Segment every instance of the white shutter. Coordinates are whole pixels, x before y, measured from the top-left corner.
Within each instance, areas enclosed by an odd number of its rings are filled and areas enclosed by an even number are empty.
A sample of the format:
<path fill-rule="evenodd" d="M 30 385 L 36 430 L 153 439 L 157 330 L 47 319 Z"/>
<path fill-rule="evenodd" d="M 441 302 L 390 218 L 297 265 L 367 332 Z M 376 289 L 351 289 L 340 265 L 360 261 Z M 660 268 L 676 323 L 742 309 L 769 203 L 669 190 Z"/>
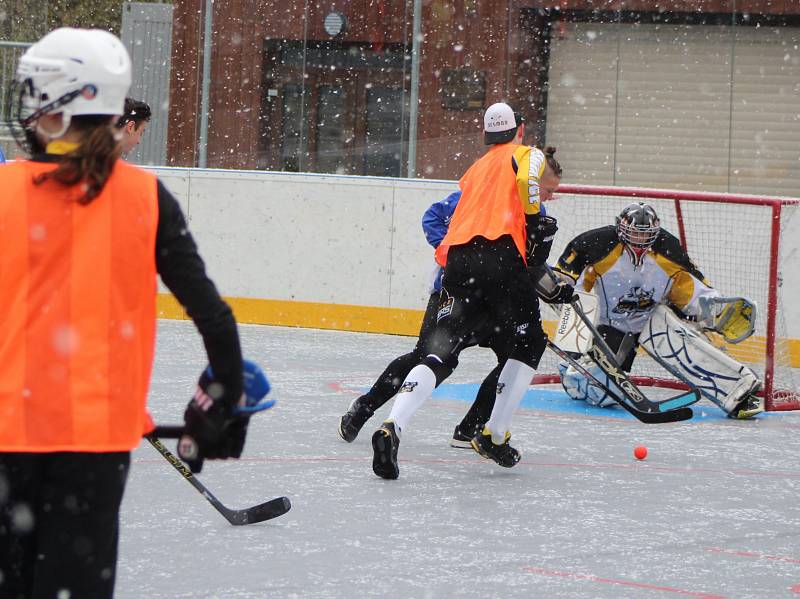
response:
<path fill-rule="evenodd" d="M 136 164 L 149 165 L 166 165 L 167 143 L 167 128 L 169 120 L 169 96 L 173 10 L 172 4 L 160 4 L 141 2 L 126 2 L 123 4 L 121 38 L 132 58 L 133 76 L 129 96 L 148 103 L 152 111 L 151 124 L 144 133 L 140 144 L 129 153 L 125 159 Z"/>
<path fill-rule="evenodd" d="M 602 184 L 796 195 L 800 186 L 800 150 L 800 58 L 798 29 L 690 25 L 620 24 L 581 23 L 568 25 L 552 42 L 547 122 L 547 144 L 558 146 L 566 181 Z"/>
<path fill-rule="evenodd" d="M 737 28 L 734 56 L 734 74 L 732 128 L 731 190 L 743 193 L 770 194 L 798 197 L 800 193 L 800 30 L 796 28 L 749 28 Z"/>
<path fill-rule="evenodd" d="M 615 155 L 615 129 L 618 41 L 617 30 L 602 25 L 570 24 L 561 29 L 562 37 L 552 39 L 550 62 L 546 135 L 547 143 L 558 148 L 557 156 L 565 170 L 565 181 L 610 185 L 614 183 L 613 170 Z"/>

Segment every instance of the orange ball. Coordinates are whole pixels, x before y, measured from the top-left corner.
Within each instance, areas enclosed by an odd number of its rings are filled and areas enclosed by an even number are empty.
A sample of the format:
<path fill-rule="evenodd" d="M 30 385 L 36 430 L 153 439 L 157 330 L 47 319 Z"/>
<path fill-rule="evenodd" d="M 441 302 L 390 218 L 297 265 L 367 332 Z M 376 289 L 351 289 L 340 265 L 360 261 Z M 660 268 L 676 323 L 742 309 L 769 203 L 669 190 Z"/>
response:
<path fill-rule="evenodd" d="M 644 460 L 646 458 L 648 451 L 646 447 L 642 445 L 635 447 L 634 451 L 634 455 L 636 459 L 640 460 Z"/>

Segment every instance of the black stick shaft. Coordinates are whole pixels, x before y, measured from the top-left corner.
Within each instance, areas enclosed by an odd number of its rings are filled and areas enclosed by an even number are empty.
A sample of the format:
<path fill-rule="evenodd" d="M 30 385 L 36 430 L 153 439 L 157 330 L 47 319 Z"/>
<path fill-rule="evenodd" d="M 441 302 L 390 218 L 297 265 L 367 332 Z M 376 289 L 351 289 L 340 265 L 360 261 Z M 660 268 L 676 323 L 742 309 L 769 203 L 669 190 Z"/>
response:
<path fill-rule="evenodd" d="M 279 497 L 258 505 L 242 509 L 230 509 L 220 502 L 206 486 L 196 479 L 190 470 L 180 459 L 170 452 L 156 436 L 155 432 L 145 436 L 149 443 L 230 523 L 236 526 L 251 524 L 273 519 L 286 513 L 291 509 L 291 503 L 287 497 Z M 178 437 L 182 432 L 182 427 L 167 426 L 165 427 L 156 427 L 156 431 L 163 429 L 168 432 L 172 430 Z"/>
<path fill-rule="evenodd" d="M 211 503 L 213 507 L 227 518 L 227 508 L 198 480 L 194 476 L 188 467 L 184 464 L 162 444 L 160 440 L 151 434 L 146 437 L 149 442 L 193 487 Z"/>
<path fill-rule="evenodd" d="M 155 437 L 169 439 L 176 439 L 181 437 L 183 433 L 183 425 L 159 425 L 149 434 Z"/>

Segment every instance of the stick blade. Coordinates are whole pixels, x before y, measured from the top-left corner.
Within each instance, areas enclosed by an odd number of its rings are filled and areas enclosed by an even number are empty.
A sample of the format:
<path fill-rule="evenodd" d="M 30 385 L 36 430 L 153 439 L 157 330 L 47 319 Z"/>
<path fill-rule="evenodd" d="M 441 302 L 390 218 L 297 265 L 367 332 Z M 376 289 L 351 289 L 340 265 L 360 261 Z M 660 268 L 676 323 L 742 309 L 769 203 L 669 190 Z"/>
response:
<path fill-rule="evenodd" d="M 641 422 L 649 424 L 659 424 L 684 421 L 689 420 L 693 417 L 693 413 L 692 409 L 688 407 L 684 407 L 662 412 L 645 412 L 637 410 L 624 402 L 618 402 L 622 407 L 634 416 Z"/>
<path fill-rule="evenodd" d="M 693 389 L 684 393 L 656 403 L 660 412 L 668 412 L 680 408 L 685 408 L 699 401 L 700 399 L 700 394 L 697 389 Z"/>
<path fill-rule="evenodd" d="M 237 510 L 230 510 L 225 516 L 231 524 L 236 526 L 247 525 L 265 521 L 278 517 L 288 512 L 291 508 L 291 503 L 288 497 L 279 497 L 253 507 Z"/>

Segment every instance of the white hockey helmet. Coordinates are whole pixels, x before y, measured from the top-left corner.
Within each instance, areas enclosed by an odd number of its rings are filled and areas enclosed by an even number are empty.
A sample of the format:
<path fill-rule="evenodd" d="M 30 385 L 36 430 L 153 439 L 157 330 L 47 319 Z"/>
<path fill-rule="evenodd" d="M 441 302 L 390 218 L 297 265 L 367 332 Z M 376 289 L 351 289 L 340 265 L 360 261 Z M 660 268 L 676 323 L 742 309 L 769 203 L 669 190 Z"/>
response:
<path fill-rule="evenodd" d="M 618 236 L 625 246 L 639 258 L 655 243 L 660 231 L 660 221 L 655 211 L 650 205 L 639 202 L 627 205 L 616 219 L 616 225 Z"/>
<path fill-rule="evenodd" d="M 18 88 L 18 121 L 25 128 L 31 128 L 42 115 L 62 113 L 63 130 L 59 133 L 50 137 L 58 137 L 66 131 L 73 116 L 84 115 L 122 115 L 124 111 L 124 102 L 131 83 L 131 60 L 125 47 L 117 37 L 106 31 L 94 29 L 59 28 L 49 33 L 29 48 L 20 58 L 16 74 L 15 84 Z"/>

